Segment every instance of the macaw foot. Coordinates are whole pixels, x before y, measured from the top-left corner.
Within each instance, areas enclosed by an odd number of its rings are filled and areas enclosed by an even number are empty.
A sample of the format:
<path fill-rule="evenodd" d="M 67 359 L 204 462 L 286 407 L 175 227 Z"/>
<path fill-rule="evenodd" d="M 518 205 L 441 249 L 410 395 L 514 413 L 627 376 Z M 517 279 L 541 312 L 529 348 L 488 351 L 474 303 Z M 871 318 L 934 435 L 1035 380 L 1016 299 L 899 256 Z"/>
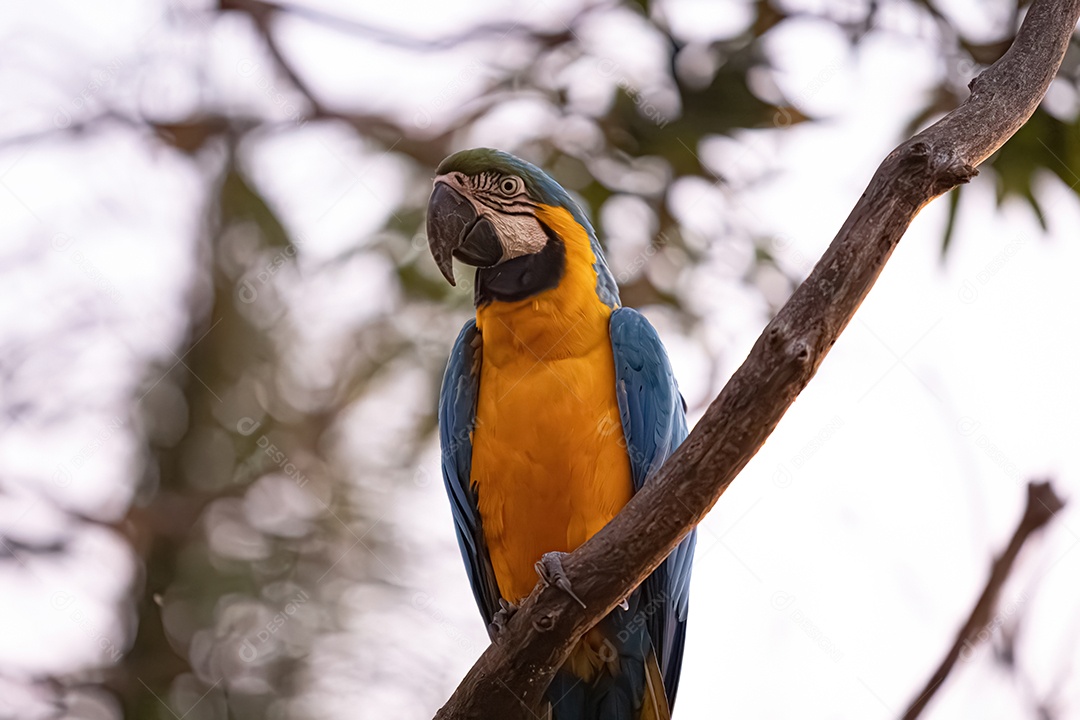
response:
<path fill-rule="evenodd" d="M 569 595 L 584 609 L 586 605 L 573 591 L 571 585 L 563 569 L 561 559 L 566 554 L 559 552 L 548 552 L 542 556 L 535 566 L 537 573 L 546 586 L 555 586 Z"/>
<path fill-rule="evenodd" d="M 488 627 L 489 636 L 493 643 L 498 643 L 500 638 L 505 630 L 507 624 L 510 619 L 518 610 L 518 606 L 505 600 L 506 599 L 499 598 L 500 608 L 494 615 L 491 622 Z"/>

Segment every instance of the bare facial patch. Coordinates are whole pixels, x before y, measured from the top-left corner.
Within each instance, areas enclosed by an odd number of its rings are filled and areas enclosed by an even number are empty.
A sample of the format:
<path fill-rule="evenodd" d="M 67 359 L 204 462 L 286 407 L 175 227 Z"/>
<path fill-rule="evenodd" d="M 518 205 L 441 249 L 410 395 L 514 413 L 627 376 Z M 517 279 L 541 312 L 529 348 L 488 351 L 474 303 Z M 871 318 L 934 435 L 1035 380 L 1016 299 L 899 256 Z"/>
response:
<path fill-rule="evenodd" d="M 543 249 L 548 240 L 538 220 L 533 215 L 505 215 L 487 208 L 486 212 L 480 212 L 495 226 L 504 248 L 504 261 L 525 255 L 538 253 Z"/>

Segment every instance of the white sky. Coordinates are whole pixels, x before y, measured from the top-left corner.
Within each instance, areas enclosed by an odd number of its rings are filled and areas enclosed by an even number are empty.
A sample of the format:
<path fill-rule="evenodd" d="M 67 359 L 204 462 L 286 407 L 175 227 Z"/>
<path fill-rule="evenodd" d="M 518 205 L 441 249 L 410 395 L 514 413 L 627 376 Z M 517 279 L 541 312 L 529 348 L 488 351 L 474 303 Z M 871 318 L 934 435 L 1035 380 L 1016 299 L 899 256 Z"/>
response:
<path fill-rule="evenodd" d="M 940 659 L 984 583 L 993 554 L 1002 549 L 1022 512 L 1027 479 L 1049 475 L 1067 499 L 1080 487 L 1074 435 L 1080 426 L 1075 279 L 1080 262 L 1080 204 L 1056 179 L 1040 184 L 1050 230 L 1044 234 L 1025 206 L 994 207 L 993 177 L 978 177 L 964 193 L 957 235 L 944 265 L 938 260 L 945 206 L 935 202 L 916 220 L 859 313 L 779 427 L 701 526 L 678 717 L 888 718 L 897 716 Z M 185 256 L 202 177 L 197 167 L 117 131 L 92 140 L 0 149 L 0 226 L 9 263 L 37 259 L 0 297 L 0 332 L 33 338 L 43 324 L 63 327 L 88 293 L 110 311 L 129 347 L 80 348 L 85 364 L 57 374 L 57 382 L 76 391 L 102 380 L 135 383 L 134 357 L 167 354 L 191 260 Z M 772 166 L 775 174 L 723 210 L 787 240 L 776 254 L 794 272 L 820 255 L 941 69 L 933 45 L 873 30 L 852 56 L 829 26 L 805 21 L 781 28 L 768 43 L 779 66 L 775 82 L 805 110 L 830 118 L 774 136 L 749 132 L 706 153 L 734 174 Z M 397 532 L 416 550 L 414 605 L 387 616 L 357 616 L 355 630 L 372 644 L 354 649 L 360 670 L 400 668 L 406 681 L 356 688 L 348 667 L 338 667 L 322 700 L 327 711 L 343 718 L 358 697 L 392 717 L 430 717 L 487 643 L 459 561 L 433 449 L 418 465 L 416 486 L 402 490 Z M 304 239 L 308 258 L 329 258 L 381 225 L 408 175 L 403 165 L 332 127 L 309 127 L 263 144 L 252 161 L 264 190 Z M 0 563 L 0 617 L 9 619 L 0 635 L 0 675 L 15 677 L 67 668 L 100 656 L 100 639 L 121 637 L 111 613 L 130 568 L 115 537 L 81 536 L 74 557 L 34 568 L 34 578 Z M 95 68 L 107 68 L 141 42 L 159 42 L 158 11 L 132 1 L 100 14 L 67 2 L 62 23 L 49 3 L 24 3 L 0 11 L 0 37 L 61 37 L 84 75 L 71 77 L 71 62 L 50 66 L 29 42 L 5 45 L 19 62 L 0 74 L 0 89 L 25 100 L 0 115 L 0 135 L 52 121 L 58 108 L 70 109 Z M 20 480 L 21 494 L 0 499 L 0 526 L 29 536 L 53 532 L 65 522 L 42 498 L 103 516 L 119 516 L 130 499 L 131 479 L 109 474 L 134 452 L 121 430 L 102 436 L 112 419 L 77 417 L 45 436 L 28 427 L 0 440 L 0 469 Z M 434 118 L 485 79 L 476 46 L 428 56 L 341 38 L 302 21 L 283 28 L 283 44 L 329 102 Z M 1024 551 L 1001 607 L 1004 620 L 1015 602 L 1024 619 L 1019 664 L 1040 699 L 1079 662 L 1080 519 L 1071 505 Z M 367 22 L 431 37 L 466 28 L 477 20 L 569 17 L 574 3 L 539 0 L 522 16 L 511 1 L 474 4 L 471 17 L 442 3 L 373 3 L 351 11 Z M 207 43 L 210 95 L 277 113 L 265 90 L 270 66 L 243 29 L 222 22 Z M 961 663 L 924 717 L 1018 717 L 1031 710 L 982 649 L 973 662 Z M 722 340 L 725 379 L 745 355 L 764 323 L 761 298 L 720 275 L 715 284 L 699 283 L 699 293 L 716 293 L 709 337 Z M 678 376 L 690 401 L 710 393 L 699 350 L 658 313 L 650 313 L 666 338 Z M 529 133 L 536 114 L 515 105 L 500 123 L 483 125 L 462 142 L 504 146 Z M 296 301 L 331 333 L 335 321 L 377 293 L 348 300 L 307 291 Z M 713 196 L 688 186 L 681 201 L 689 224 L 718 222 Z M 94 468 L 58 487 L 55 469 L 90 444 Z M 671 2 L 672 27 L 703 24 L 705 2 Z M 1061 717 L 1080 717 L 1080 685 L 1071 673 L 1059 698 Z M 425 658 L 424 688 L 407 685 L 414 659 Z M 347 190 L 360 167 L 377 190 Z M 625 59 L 627 71 L 647 78 L 650 63 Z M 128 96 L 122 68 L 110 93 Z M 183 72 L 162 62 L 183 89 Z M 601 47 L 618 46 L 598 28 Z"/>

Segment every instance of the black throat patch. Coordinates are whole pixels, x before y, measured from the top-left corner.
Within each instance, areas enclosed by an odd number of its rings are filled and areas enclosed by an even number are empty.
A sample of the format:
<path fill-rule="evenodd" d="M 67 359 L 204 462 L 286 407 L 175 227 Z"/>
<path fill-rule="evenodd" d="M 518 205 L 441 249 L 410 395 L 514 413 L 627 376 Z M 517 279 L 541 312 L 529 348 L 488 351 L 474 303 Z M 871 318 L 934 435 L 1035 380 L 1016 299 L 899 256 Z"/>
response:
<path fill-rule="evenodd" d="M 492 267 L 477 269 L 474 297 L 474 304 L 478 307 L 495 301 L 512 302 L 523 300 L 558 286 L 565 272 L 566 253 L 565 244 L 551 228 L 541 222 L 540 224 L 548 238 L 545 247 L 538 253 L 521 256 Z"/>

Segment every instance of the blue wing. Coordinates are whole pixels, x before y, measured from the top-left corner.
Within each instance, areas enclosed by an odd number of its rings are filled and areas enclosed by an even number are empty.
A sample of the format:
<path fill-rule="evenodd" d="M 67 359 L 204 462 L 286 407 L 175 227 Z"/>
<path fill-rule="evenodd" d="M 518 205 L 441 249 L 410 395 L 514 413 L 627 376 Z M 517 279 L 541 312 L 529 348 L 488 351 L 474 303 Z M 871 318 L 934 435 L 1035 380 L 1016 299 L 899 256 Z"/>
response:
<path fill-rule="evenodd" d="M 450 502 L 460 551 L 465 562 L 474 596 L 485 623 L 490 623 L 499 606 L 499 595 L 493 569 L 483 536 L 476 493 L 470 483 L 472 451 L 472 433 L 475 423 L 481 354 L 479 338 L 475 320 L 469 320 L 462 329 L 453 348 L 444 377 L 439 404 L 439 422 L 443 479 Z"/>
<path fill-rule="evenodd" d="M 639 490 L 688 435 L 684 405 L 665 350 L 656 331 L 640 313 L 630 308 L 618 308 L 611 314 L 610 331 L 615 364 L 618 400 L 632 471 L 635 490 Z M 697 530 L 688 536 L 641 586 L 641 605 L 648 614 L 647 628 L 659 661 L 669 705 L 673 708 L 682 660 L 688 604 L 689 583 Z"/>

